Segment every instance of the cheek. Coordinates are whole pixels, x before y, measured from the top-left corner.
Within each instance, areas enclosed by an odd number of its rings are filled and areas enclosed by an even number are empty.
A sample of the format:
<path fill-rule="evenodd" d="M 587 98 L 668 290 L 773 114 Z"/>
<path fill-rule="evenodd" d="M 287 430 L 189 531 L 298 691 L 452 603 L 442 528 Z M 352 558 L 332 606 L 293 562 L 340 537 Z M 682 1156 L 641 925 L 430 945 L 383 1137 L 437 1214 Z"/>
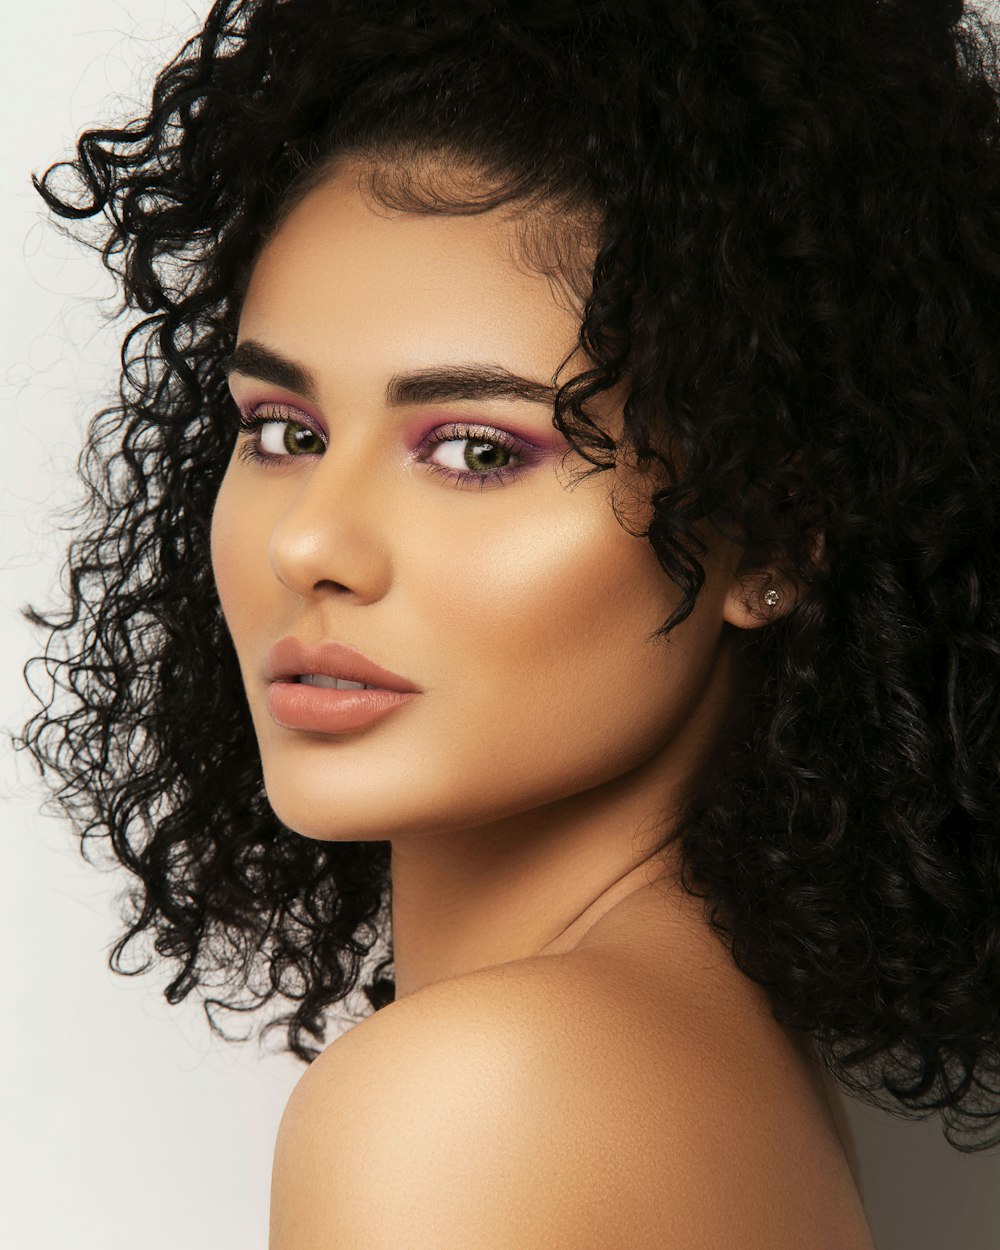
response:
<path fill-rule="evenodd" d="M 269 571 L 267 556 L 267 533 L 260 507 L 247 509 L 244 489 L 232 473 L 227 473 L 222 482 L 213 511 L 210 535 L 212 569 L 224 616 L 237 649 L 241 650 L 243 635 L 259 606 L 264 579 Z"/>
<path fill-rule="evenodd" d="M 647 541 L 631 537 L 610 514 L 597 509 L 575 512 L 565 508 L 542 517 L 509 517 L 486 533 L 456 531 L 448 541 L 413 549 L 412 558 L 419 559 L 429 604 L 437 603 L 466 643 L 473 647 L 488 638 L 490 649 L 520 672 L 534 670 L 536 676 L 556 658 L 567 664 L 613 636 L 623 642 L 659 625 L 677 600 L 677 593 L 661 569 Z M 600 654 L 601 665 L 615 665 L 615 655 Z"/>
<path fill-rule="evenodd" d="M 686 714 L 701 687 L 710 659 L 710 641 L 701 630 L 687 635 L 703 644 L 649 642 L 648 635 L 666 620 L 680 595 L 660 567 L 647 540 L 628 535 L 606 506 L 583 510 L 564 509 L 545 518 L 514 519 L 485 539 L 479 534 L 438 546 L 438 558 L 431 566 L 423 553 L 428 606 L 448 643 L 448 669 L 444 679 L 467 709 L 475 739 L 492 742 L 503 759 L 521 758 L 540 779 L 548 760 L 556 771 L 611 775 L 651 752 Z"/>

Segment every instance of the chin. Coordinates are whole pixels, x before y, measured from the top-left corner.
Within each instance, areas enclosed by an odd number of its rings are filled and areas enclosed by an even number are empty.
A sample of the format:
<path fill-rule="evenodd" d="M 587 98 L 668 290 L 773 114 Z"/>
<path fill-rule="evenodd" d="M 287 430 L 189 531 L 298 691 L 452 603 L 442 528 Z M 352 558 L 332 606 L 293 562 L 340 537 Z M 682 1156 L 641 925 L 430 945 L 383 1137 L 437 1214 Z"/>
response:
<path fill-rule="evenodd" d="M 285 827 L 302 836 L 317 841 L 369 841 L 384 840 L 393 835 L 393 824 L 386 819 L 388 813 L 374 808 L 371 803 L 358 802 L 344 793 L 344 787 L 316 787 L 307 793 L 291 779 L 269 780 L 265 774 L 265 793 L 269 804 L 277 817 Z"/>

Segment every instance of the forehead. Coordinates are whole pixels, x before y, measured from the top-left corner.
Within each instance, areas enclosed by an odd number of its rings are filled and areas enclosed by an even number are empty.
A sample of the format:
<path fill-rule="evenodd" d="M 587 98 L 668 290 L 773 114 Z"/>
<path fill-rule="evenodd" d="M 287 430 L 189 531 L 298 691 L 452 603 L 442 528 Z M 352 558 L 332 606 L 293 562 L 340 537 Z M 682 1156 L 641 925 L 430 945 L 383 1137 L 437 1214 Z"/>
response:
<path fill-rule="evenodd" d="M 356 168 L 346 166 L 309 190 L 288 212 L 255 264 L 242 309 L 240 336 L 284 341 L 284 345 L 319 360 L 353 349 L 354 356 L 393 354 L 393 368 L 405 367 L 409 354 L 492 359 L 504 364 L 513 355 L 521 368 L 534 366 L 547 380 L 575 344 L 582 313 L 581 302 L 572 295 L 559 259 L 567 257 L 566 221 L 548 211 L 513 211 L 504 206 L 476 214 L 402 211 L 377 202 L 360 187 Z"/>

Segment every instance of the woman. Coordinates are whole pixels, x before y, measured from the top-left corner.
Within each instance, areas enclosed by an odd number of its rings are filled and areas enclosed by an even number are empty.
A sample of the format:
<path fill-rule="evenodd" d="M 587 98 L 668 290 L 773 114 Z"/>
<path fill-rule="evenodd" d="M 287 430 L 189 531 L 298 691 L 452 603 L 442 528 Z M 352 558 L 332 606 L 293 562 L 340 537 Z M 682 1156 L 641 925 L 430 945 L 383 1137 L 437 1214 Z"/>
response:
<path fill-rule="evenodd" d="M 211 985 L 214 1004 L 245 1011 L 289 998 L 288 1048 L 310 1064 L 281 1122 L 272 1187 L 271 1247 L 871 1247 L 830 1082 L 907 1114 L 940 1110 L 952 1144 L 969 1150 L 997 1144 L 999 806 L 997 480 L 998 79 L 993 28 L 955 3 L 515 3 L 247 0 L 215 4 L 200 35 L 160 74 L 147 117 L 80 138 L 76 162 L 49 170 L 38 189 L 60 216 L 104 219 L 103 255 L 146 320 L 127 340 L 120 405 L 97 418 L 87 447 L 93 511 L 70 553 L 72 600 L 63 618 L 38 613 L 68 706 L 46 705 L 24 736 L 85 836 L 103 832 L 138 882 L 118 955 L 147 929 L 176 969 L 169 1000 Z M 362 985 L 374 1010 L 323 1052 L 326 1014 Z"/>

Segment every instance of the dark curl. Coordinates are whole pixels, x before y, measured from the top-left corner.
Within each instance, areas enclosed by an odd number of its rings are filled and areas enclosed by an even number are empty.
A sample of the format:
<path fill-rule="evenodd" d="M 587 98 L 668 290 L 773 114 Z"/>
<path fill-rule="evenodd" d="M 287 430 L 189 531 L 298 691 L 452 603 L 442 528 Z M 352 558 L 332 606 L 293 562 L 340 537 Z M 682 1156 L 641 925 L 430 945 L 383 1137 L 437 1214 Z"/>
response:
<path fill-rule="evenodd" d="M 86 839 L 103 836 L 133 877 L 132 912 L 111 963 L 144 931 L 176 969 L 168 1000 L 212 986 L 206 1008 L 251 1012 L 275 998 L 292 1000 L 287 1047 L 308 1062 L 325 1036 L 324 1012 L 347 997 L 387 924 L 388 843 L 319 843 L 289 833 L 269 809 L 241 677 L 211 577 L 208 524 L 235 435 L 222 373 L 252 262 L 287 206 L 338 152 L 362 153 L 386 169 L 438 151 L 472 167 L 495 192 L 480 200 L 417 191 L 413 211 L 475 212 L 506 201 L 578 207 L 599 223 L 579 340 L 590 366 L 560 389 L 554 421 L 596 473 L 626 452 L 658 474 L 647 538 L 684 597 L 661 633 L 688 616 L 702 585 L 705 525 L 739 537 L 748 581 L 776 566 L 802 589 L 787 617 L 741 638 L 742 700 L 715 767 L 678 829 L 687 889 L 701 896 L 741 970 L 768 989 L 778 1021 L 812 1035 L 833 1075 L 853 1093 L 917 1116 L 941 1110 L 951 1144 L 968 1151 L 1000 1142 L 1000 534 L 1000 97 L 997 31 L 981 13 L 953 0 L 333 0 L 218 0 L 199 33 L 159 75 L 147 115 L 116 129 L 90 130 L 35 186 L 62 218 L 99 220 L 104 262 L 121 276 L 126 304 L 147 314 L 123 347 L 119 403 L 95 417 L 80 467 L 91 492 L 68 562 L 68 612 L 27 616 L 50 631 L 43 664 L 52 692 L 19 741 L 61 783 L 55 795 Z M 625 379 L 629 390 L 621 447 L 588 418 L 586 401 Z M 365 989 L 373 1009 L 392 998 L 391 946 Z"/>

